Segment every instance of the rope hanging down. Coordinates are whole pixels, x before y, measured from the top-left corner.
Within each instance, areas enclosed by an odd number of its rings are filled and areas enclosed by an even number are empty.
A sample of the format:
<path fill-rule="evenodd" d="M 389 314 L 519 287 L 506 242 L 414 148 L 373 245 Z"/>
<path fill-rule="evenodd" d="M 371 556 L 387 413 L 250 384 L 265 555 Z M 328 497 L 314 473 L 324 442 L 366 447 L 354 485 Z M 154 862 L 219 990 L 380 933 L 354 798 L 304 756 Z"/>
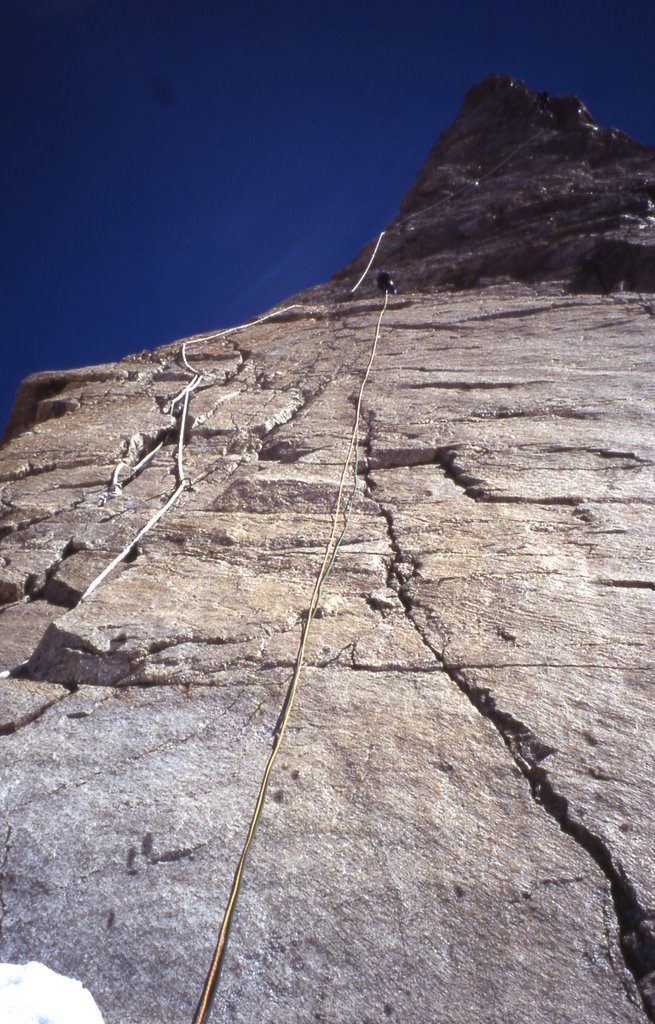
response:
<path fill-rule="evenodd" d="M 98 575 L 88 586 L 79 599 L 77 605 L 86 600 L 118 565 L 128 557 L 138 543 L 156 524 L 190 485 L 183 468 L 183 450 L 188 409 L 191 394 L 206 377 L 203 373 L 189 364 L 186 355 L 186 346 L 221 338 L 257 325 L 301 306 L 295 303 L 259 317 L 252 321 L 227 329 L 183 342 L 181 352 L 181 357 L 185 367 L 193 374 L 192 380 L 175 396 L 168 402 L 168 410 L 171 414 L 179 402 L 184 402 L 179 426 L 176 457 L 177 467 L 177 480 L 175 489 L 164 504 L 137 533 L 122 550 Z M 165 442 L 161 441 L 133 467 L 122 458 L 114 468 L 108 488 L 100 497 L 100 504 L 104 505 L 109 499 L 121 495 L 124 487 L 137 477 L 163 447 Z M 0 671 L 0 679 L 18 676 L 27 668 L 29 658 L 11 668 Z M 121 474 L 127 470 L 127 477 L 121 482 Z"/>
<path fill-rule="evenodd" d="M 246 863 L 263 807 L 271 773 L 282 744 L 298 688 L 303 667 L 308 637 L 323 588 L 332 570 L 347 527 L 357 488 L 359 428 L 363 395 L 376 354 L 381 325 L 393 284 L 391 277 L 381 285 L 385 293 L 384 303 L 377 322 L 372 348 L 359 391 L 352 433 L 341 474 L 331 530 L 310 600 L 291 679 L 274 732 L 273 745 L 263 774 L 254 808 L 232 883 L 225 912 L 210 965 L 193 1019 L 193 1024 L 206 1024 L 220 981 L 232 921 Z M 426 209 L 432 210 L 451 201 L 469 189 L 475 187 L 492 175 L 520 150 L 543 134 L 544 129 L 517 147 L 509 156 L 493 167 L 485 174 L 450 196 L 446 197 Z M 371 269 L 386 231 L 382 230 L 379 236 L 365 270 L 351 290 L 351 295 L 359 288 Z M 350 497 L 342 511 L 346 480 L 351 464 L 354 471 L 354 479 Z M 407 220 L 425 211 L 418 211 L 402 220 Z M 337 531 L 340 519 L 343 519 L 341 531 Z"/>
<path fill-rule="evenodd" d="M 195 339 L 185 341 L 182 345 L 181 356 L 183 364 L 193 375 L 191 381 L 168 402 L 168 410 L 172 415 L 178 403 L 183 402 L 179 421 L 176 458 L 176 487 L 165 503 L 138 532 L 121 551 L 99 574 L 86 588 L 78 603 L 85 601 L 117 566 L 127 558 L 136 545 L 156 524 L 178 499 L 183 492 L 189 488 L 190 483 L 184 472 L 183 455 L 188 409 L 191 395 L 203 381 L 205 375 L 189 363 L 186 354 L 187 346 L 225 337 L 231 334 L 262 323 L 300 306 L 293 304 L 244 324 Z M 126 481 L 121 485 L 119 478 L 122 468 L 130 469 L 129 465 L 121 460 L 114 470 L 108 492 L 104 496 L 104 501 L 108 496 L 120 494 L 124 486 L 136 477 L 162 447 L 164 442 L 160 442 L 157 446 L 132 468 Z"/>
<path fill-rule="evenodd" d="M 378 238 L 372 254 L 366 268 L 357 282 L 351 290 L 351 294 L 357 290 L 363 282 L 367 275 L 375 259 L 379 247 L 386 232 L 384 229 L 380 234 Z"/>
<path fill-rule="evenodd" d="M 351 290 L 351 294 L 357 290 L 366 278 L 378 252 L 383 237 L 387 234 L 393 235 L 400 227 L 425 214 L 448 204 L 468 191 L 478 187 L 514 158 L 517 153 L 545 134 L 547 128 L 543 128 L 513 149 L 509 154 L 483 174 L 464 185 L 453 193 L 445 196 L 428 206 L 408 214 L 396 221 L 393 226 L 382 231 L 378 237 L 368 264 L 357 282 Z"/>
<path fill-rule="evenodd" d="M 235 908 L 248 855 L 262 811 L 271 773 L 283 741 L 297 692 L 304 664 L 307 641 L 324 586 L 331 572 L 346 531 L 358 486 L 358 446 L 362 404 L 364 392 L 376 354 L 382 321 L 388 302 L 390 292 L 385 292 L 384 302 L 377 321 L 374 338 L 366 368 L 359 389 L 353 425 L 346 456 L 340 475 L 336 504 L 332 516 L 332 527 L 312 592 L 297 652 L 292 676 L 274 732 L 273 745 L 263 775 L 250 822 L 234 876 L 226 908 L 211 962 L 193 1020 L 193 1024 L 204 1024 L 208 1019 L 219 983 Z M 347 478 L 352 469 L 353 481 L 350 495 L 344 507 L 344 496 Z"/>

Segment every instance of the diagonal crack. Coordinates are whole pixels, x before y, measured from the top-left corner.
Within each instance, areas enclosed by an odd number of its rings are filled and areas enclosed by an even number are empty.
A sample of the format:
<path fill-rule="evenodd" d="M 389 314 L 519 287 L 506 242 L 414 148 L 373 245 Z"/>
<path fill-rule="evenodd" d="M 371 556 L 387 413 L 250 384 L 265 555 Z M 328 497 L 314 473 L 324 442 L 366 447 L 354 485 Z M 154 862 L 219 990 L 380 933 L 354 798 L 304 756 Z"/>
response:
<path fill-rule="evenodd" d="M 635 889 L 620 862 L 616 860 L 604 839 L 573 815 L 568 799 L 557 791 L 548 773 L 541 763 L 556 750 L 542 743 L 529 726 L 502 710 L 488 688 L 479 686 L 466 671 L 450 666 L 437 651 L 419 626 L 414 623 L 426 644 L 442 663 L 444 670 L 481 715 L 493 724 L 528 784 L 532 798 L 595 862 L 608 882 L 618 926 L 621 949 L 626 965 L 634 977 L 649 1019 L 655 1021 L 655 993 L 652 988 L 655 977 L 655 915 L 642 906 Z M 413 620 L 411 600 L 408 600 L 409 618 Z"/>
<path fill-rule="evenodd" d="M 408 621 L 444 672 L 479 713 L 494 726 L 527 784 L 533 801 L 547 814 L 556 821 L 562 831 L 571 838 L 591 857 L 607 881 L 618 927 L 620 946 L 625 965 L 634 978 L 648 1019 L 655 1022 L 655 914 L 643 906 L 621 863 L 616 860 L 605 840 L 573 815 L 569 800 L 556 790 L 542 762 L 557 751 L 542 742 L 529 726 L 501 708 L 488 688 L 479 686 L 467 672 L 450 663 L 444 649 L 440 650 L 417 619 L 409 584 L 416 574 L 416 568 L 408 554 L 404 553 L 393 518 L 393 507 L 374 497 L 375 486 L 370 478 L 371 421 L 364 443 L 367 458 L 363 474 L 367 497 L 375 504 L 386 523 L 389 542 L 393 556 L 388 572 L 387 585 L 394 586 Z"/>
<path fill-rule="evenodd" d="M 483 479 L 467 474 L 458 463 L 458 451 L 457 447 L 441 446 L 435 449 L 434 463 L 442 469 L 446 478 L 462 489 L 463 495 L 474 500 L 479 500 L 486 492 L 480 485 L 484 484 Z"/>
<path fill-rule="evenodd" d="M 141 841 L 141 856 L 148 865 L 155 865 L 174 863 L 180 860 L 193 857 L 194 853 L 207 846 L 207 842 L 200 842 L 188 847 L 177 847 L 156 853 L 154 847 L 154 841 L 152 832 L 146 832 Z M 128 874 L 137 874 L 134 864 L 136 849 L 132 846 L 128 852 Z"/>
<path fill-rule="evenodd" d="M 39 720 L 50 708 L 63 701 L 78 692 L 79 686 L 75 684 L 65 687 L 67 692 L 56 696 L 51 700 L 47 700 L 32 711 L 0 724 L 0 736 L 7 736 L 12 735 L 23 728 Z"/>

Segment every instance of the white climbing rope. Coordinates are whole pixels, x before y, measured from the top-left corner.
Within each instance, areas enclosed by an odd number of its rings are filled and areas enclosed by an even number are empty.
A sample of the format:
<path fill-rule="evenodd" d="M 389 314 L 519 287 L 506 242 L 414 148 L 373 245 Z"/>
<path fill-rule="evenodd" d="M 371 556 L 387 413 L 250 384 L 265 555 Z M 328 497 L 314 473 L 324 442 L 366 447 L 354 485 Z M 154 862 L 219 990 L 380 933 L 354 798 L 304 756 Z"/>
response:
<path fill-rule="evenodd" d="M 184 365 L 194 376 L 169 402 L 167 408 L 172 415 L 178 403 L 182 402 L 182 409 L 179 417 L 176 453 L 176 472 L 177 484 L 175 489 L 163 506 L 159 509 L 123 549 L 95 578 L 88 586 L 80 598 L 78 604 L 88 599 L 98 587 L 117 566 L 128 557 L 140 540 L 150 531 L 191 484 L 185 474 L 183 461 L 186 427 L 190 399 L 191 395 L 206 377 L 203 372 L 193 367 L 188 361 L 186 354 L 187 345 L 200 343 L 224 337 L 234 332 L 255 326 L 292 309 L 300 308 L 300 304 L 292 304 L 241 325 L 195 339 L 185 340 L 182 344 L 181 355 Z M 102 504 L 110 496 L 120 494 L 123 486 L 119 480 L 122 467 L 130 468 L 122 459 L 113 473 L 109 491 L 101 497 Z M 132 480 L 163 446 L 163 440 L 133 468 L 128 480 Z M 224 401 L 235 396 L 237 391 L 223 397 L 218 401 Z"/>
<path fill-rule="evenodd" d="M 483 174 L 467 183 L 453 193 L 443 197 L 433 204 L 408 214 L 397 222 L 395 227 L 421 216 L 451 202 L 468 191 L 477 187 L 491 177 L 501 168 L 514 158 L 518 152 L 539 138 L 547 131 L 545 127 L 521 143 L 499 162 Z"/>
<path fill-rule="evenodd" d="M 387 233 L 384 229 L 379 236 L 370 259 L 363 273 L 355 285 L 351 290 L 351 294 L 357 290 L 363 282 L 367 275 L 374 261 L 383 237 Z"/>
<path fill-rule="evenodd" d="M 188 412 L 189 400 L 192 389 L 190 385 L 185 394 L 180 420 L 177 453 L 177 471 L 178 481 L 180 485 L 186 481 L 183 465 L 183 453 L 186 421 Z M 202 379 L 198 377 L 197 384 Z"/>
<path fill-rule="evenodd" d="M 296 303 L 275 311 L 249 322 L 215 333 L 187 340 L 185 344 L 190 345 L 229 336 L 229 334 L 244 330 L 250 327 L 255 326 L 277 316 L 294 309 L 301 308 L 301 304 Z"/>
<path fill-rule="evenodd" d="M 116 566 L 126 558 L 136 545 L 156 524 L 175 502 L 183 491 L 188 488 L 188 481 L 182 480 L 168 500 L 125 547 L 92 582 L 83 593 L 78 603 L 80 604 L 87 599 L 113 570 Z"/>
<path fill-rule="evenodd" d="M 121 459 L 114 469 L 109 487 L 100 497 L 100 504 L 103 505 L 111 498 L 120 495 L 124 487 L 135 478 L 155 455 L 163 447 L 163 441 L 161 441 L 136 464 L 133 468 L 125 460 Z M 121 484 L 120 477 L 122 470 L 129 470 L 126 480 Z"/>
<path fill-rule="evenodd" d="M 186 352 L 186 347 L 187 343 L 185 339 L 182 345 L 181 355 L 184 364 L 190 372 L 204 376 L 203 372 L 190 365 L 187 359 Z"/>

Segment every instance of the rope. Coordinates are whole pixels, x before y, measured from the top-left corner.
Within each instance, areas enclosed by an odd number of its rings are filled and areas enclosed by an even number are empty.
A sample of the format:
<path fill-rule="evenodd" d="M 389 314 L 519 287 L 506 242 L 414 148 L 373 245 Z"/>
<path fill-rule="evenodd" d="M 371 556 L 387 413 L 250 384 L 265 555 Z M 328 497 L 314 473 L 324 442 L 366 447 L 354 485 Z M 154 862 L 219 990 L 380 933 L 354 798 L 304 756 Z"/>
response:
<path fill-rule="evenodd" d="M 372 347 L 358 394 L 353 427 L 345 460 L 341 472 L 330 534 L 325 549 L 322 562 L 314 584 L 295 660 L 293 672 L 273 734 L 273 745 L 263 773 L 254 807 L 231 886 L 226 907 L 211 961 L 193 1019 L 192 1024 L 207 1024 L 222 973 L 233 918 L 247 860 L 262 812 L 272 771 L 284 738 L 300 682 L 310 630 L 325 585 L 333 568 L 347 529 L 358 486 L 358 445 L 363 395 L 376 354 L 382 320 L 388 304 L 389 292 L 385 290 L 384 302 L 377 321 Z M 491 176 L 523 147 L 543 134 L 544 129 L 523 143 L 484 176 L 426 209 L 430 210 L 447 202 Z M 352 289 L 351 294 L 360 287 L 372 266 L 386 231 L 382 230 L 378 238 L 366 268 Z M 352 463 L 354 477 L 352 491 L 342 514 L 342 506 L 346 480 Z M 338 533 L 339 519 L 343 515 L 342 530 Z"/>
<path fill-rule="evenodd" d="M 188 481 L 183 480 L 176 489 L 165 504 L 146 524 L 126 546 L 92 582 L 81 596 L 78 605 L 88 598 L 105 578 L 111 573 L 116 566 L 126 558 L 136 545 L 150 530 L 177 500 L 180 495 L 188 486 Z"/>
<path fill-rule="evenodd" d="M 332 526 L 322 561 L 312 592 L 295 661 L 293 673 L 274 732 L 273 746 L 264 771 L 250 822 L 234 876 L 220 930 L 211 962 L 193 1020 L 193 1024 L 204 1024 L 208 1019 L 219 983 L 235 908 L 248 855 L 262 811 L 271 773 L 284 738 L 301 677 L 309 633 L 324 586 L 331 572 L 346 532 L 357 489 L 358 449 L 359 430 L 363 397 L 377 350 L 382 320 L 388 304 L 389 293 L 385 292 L 384 304 L 378 318 L 373 342 L 365 372 L 359 389 L 352 433 L 339 481 L 337 499 L 332 518 Z M 354 473 L 353 487 L 344 512 L 341 512 L 347 477 L 352 462 Z M 343 525 L 338 535 L 339 520 L 343 513 Z"/>
<path fill-rule="evenodd" d="M 282 745 L 300 682 L 310 630 L 325 585 L 331 573 L 346 532 L 357 491 L 359 456 L 358 452 L 359 430 L 363 397 L 377 350 L 383 316 L 387 309 L 389 292 L 385 291 L 384 303 L 379 315 L 367 366 L 359 389 L 353 427 L 345 460 L 341 472 L 336 503 L 332 518 L 332 528 L 326 545 L 322 562 L 313 587 L 290 682 L 273 734 L 273 745 L 263 773 L 249 825 L 234 875 L 226 907 L 211 962 L 194 1016 L 192 1024 L 204 1024 L 208 1020 L 218 987 L 225 959 L 227 944 L 247 859 L 263 809 L 271 773 Z M 523 143 L 484 176 L 452 195 L 427 208 L 431 209 L 449 201 L 494 173 L 522 148 L 543 133 L 544 129 L 532 138 Z M 380 233 L 366 268 L 352 289 L 351 294 L 360 287 L 372 266 L 386 231 Z M 343 513 L 342 508 L 346 479 L 352 462 L 353 470 L 353 486 Z M 343 514 L 342 529 L 337 536 L 339 521 Z"/>
<path fill-rule="evenodd" d="M 174 402 L 178 402 L 183 395 L 183 406 L 179 424 L 177 452 L 177 486 L 173 493 L 162 507 L 151 518 L 125 547 L 101 572 L 89 585 L 81 596 L 78 605 L 86 600 L 112 571 L 127 557 L 137 544 L 156 524 L 178 499 L 182 492 L 189 487 L 189 482 L 184 473 L 183 462 L 183 450 L 187 415 L 190 394 L 198 385 L 202 379 L 202 375 L 197 374 L 194 378 L 171 403 L 171 411 Z M 116 483 L 112 482 L 116 492 L 116 488 L 122 489 L 116 479 Z M 154 450 L 148 457 L 154 455 Z M 160 449 L 161 443 L 155 450 Z"/>
<path fill-rule="evenodd" d="M 185 398 L 187 394 L 196 389 L 206 376 L 203 372 L 189 363 L 186 353 L 187 345 L 196 344 L 218 338 L 225 337 L 233 332 L 240 331 L 263 322 L 295 308 L 301 308 L 299 304 L 293 304 L 278 310 L 274 311 L 252 321 L 218 332 L 193 339 L 183 341 L 181 351 L 181 358 L 184 365 L 194 376 L 194 380 L 187 384 L 172 398 L 168 401 L 165 411 L 173 413 L 176 405 Z M 108 489 L 101 497 L 101 504 L 105 504 L 110 498 L 121 494 L 124 486 L 131 482 L 163 446 L 164 442 L 160 441 L 142 460 L 133 467 L 121 459 L 114 469 Z M 120 479 L 122 471 L 131 469 L 127 477 L 121 484 Z M 178 454 L 178 479 L 182 477 L 179 453 Z"/>
<path fill-rule="evenodd" d="M 190 395 L 207 375 L 190 365 L 186 356 L 186 346 L 223 337 L 259 324 L 293 309 L 301 308 L 301 304 L 292 304 L 241 325 L 195 339 L 187 340 L 182 343 L 181 358 L 186 368 L 194 375 L 191 381 L 169 401 L 167 408 L 171 415 L 179 401 L 184 401 L 180 418 L 176 456 L 177 470 L 177 486 L 166 502 L 151 518 L 122 550 L 98 575 L 87 587 L 76 606 L 86 600 L 106 578 L 133 550 L 135 546 L 156 524 L 191 484 L 184 474 L 183 459 L 183 448 Z M 124 487 L 140 473 L 161 449 L 165 443 L 162 439 L 133 468 L 121 458 L 113 471 L 108 489 L 100 496 L 100 504 L 104 505 L 110 499 L 121 494 Z M 29 664 L 29 659 L 12 668 L 0 670 L 0 679 L 18 676 Z M 240 392 L 236 391 L 219 397 L 217 404 L 235 397 Z M 123 470 L 131 470 L 122 484 L 120 477 Z"/>
<path fill-rule="evenodd" d="M 134 466 L 130 468 L 129 464 L 122 460 L 118 463 L 113 473 L 109 489 L 108 494 L 113 495 L 121 494 L 123 486 L 132 481 L 163 446 L 163 441 L 161 441 Z M 119 478 L 122 469 L 132 470 L 123 484 L 120 483 Z"/>
<path fill-rule="evenodd" d="M 450 195 L 446 196 L 429 206 L 409 214 L 397 220 L 393 227 L 383 230 L 379 236 L 368 264 L 358 281 L 351 290 L 351 294 L 355 292 L 364 281 L 375 259 L 383 237 L 387 233 L 392 234 L 401 226 L 411 220 L 451 202 L 467 191 L 477 187 L 493 175 L 516 155 L 519 151 L 538 139 L 547 131 L 545 127 L 528 139 L 521 143 L 498 163 L 483 175 L 466 184 Z"/>
<path fill-rule="evenodd" d="M 183 450 L 189 402 L 191 393 L 197 388 L 203 379 L 203 374 L 197 373 L 185 390 L 183 396 L 183 404 L 179 427 L 177 457 L 177 477 L 180 484 L 186 481 L 183 466 Z"/>
<path fill-rule="evenodd" d="M 373 263 L 382 239 L 386 232 L 383 230 L 380 234 L 368 264 L 360 278 L 351 290 L 351 294 L 355 292 L 363 282 L 369 271 Z"/>
<path fill-rule="evenodd" d="M 322 562 L 313 587 L 296 657 L 292 677 L 273 734 L 273 745 L 263 773 L 251 818 L 234 875 L 226 907 L 210 965 L 193 1019 L 193 1024 L 204 1024 L 208 1020 L 218 987 L 224 963 L 230 931 L 247 859 L 262 812 L 271 774 L 284 738 L 300 682 L 310 630 L 325 585 L 333 568 L 347 529 L 358 486 L 358 452 L 359 430 L 363 397 L 377 350 L 382 320 L 388 304 L 389 292 L 385 291 L 384 303 L 379 315 L 369 358 L 358 393 L 353 427 L 345 460 L 341 472 L 336 503 L 332 518 L 332 527 L 325 549 Z M 360 287 L 372 266 L 386 231 L 381 231 L 366 268 L 352 289 L 351 294 Z M 352 463 L 354 479 L 350 496 L 342 514 L 342 506 L 346 480 Z M 482 178 L 435 205 L 450 201 L 457 195 L 495 173 L 509 158 L 505 158 Z M 512 152 L 511 157 L 528 143 L 525 142 Z M 341 515 L 343 520 L 340 533 L 338 528 Z"/>
<path fill-rule="evenodd" d="M 168 403 L 168 410 L 172 415 L 176 406 L 181 400 L 182 408 L 179 420 L 177 448 L 176 453 L 176 468 L 177 486 L 167 501 L 123 549 L 99 574 L 88 586 L 80 598 L 78 604 L 86 600 L 113 570 L 128 556 L 135 546 L 156 524 L 190 485 L 184 471 L 183 460 L 183 452 L 190 396 L 205 378 L 203 372 L 191 366 L 186 357 L 186 346 L 222 337 L 261 323 L 294 308 L 300 308 L 299 304 L 293 304 L 260 317 L 253 321 L 209 335 L 182 342 L 181 356 L 184 365 L 194 376 Z M 109 496 L 120 494 L 124 485 L 119 482 L 122 467 L 129 468 L 128 464 L 121 460 L 113 472 L 109 489 L 101 498 L 101 503 L 105 502 Z M 161 441 L 134 467 L 125 483 L 131 481 L 147 464 L 162 447 L 165 442 Z"/>
<path fill-rule="evenodd" d="M 228 336 L 230 334 L 241 331 L 264 322 L 273 317 L 275 317 L 293 309 L 301 308 L 301 304 L 293 304 L 241 325 L 227 329 L 223 331 L 193 339 L 187 340 L 185 344 L 190 345 Z"/>
<path fill-rule="evenodd" d="M 202 375 L 201 371 L 200 371 L 189 364 L 186 355 L 186 348 L 187 342 L 183 341 L 181 353 L 183 362 L 187 369 L 194 374 L 198 374 Z"/>
<path fill-rule="evenodd" d="M 429 206 L 406 215 L 397 222 L 397 226 L 451 202 L 470 189 L 475 188 L 492 176 L 502 167 L 515 157 L 518 152 L 539 138 L 546 132 L 546 128 L 544 128 L 520 144 L 505 157 L 482 176 L 469 182 L 453 193 L 441 199 Z"/>

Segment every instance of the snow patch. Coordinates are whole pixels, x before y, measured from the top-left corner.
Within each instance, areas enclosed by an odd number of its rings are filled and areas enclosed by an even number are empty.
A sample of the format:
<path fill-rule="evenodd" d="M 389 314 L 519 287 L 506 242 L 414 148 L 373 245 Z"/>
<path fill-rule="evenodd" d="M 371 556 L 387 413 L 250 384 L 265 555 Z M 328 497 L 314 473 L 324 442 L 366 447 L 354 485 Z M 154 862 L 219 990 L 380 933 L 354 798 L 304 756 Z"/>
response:
<path fill-rule="evenodd" d="M 24 965 L 0 964 L 0 1021 L 4 1024 L 103 1024 L 103 1018 L 91 995 L 79 981 L 60 975 L 38 962 L 31 962 Z"/>

